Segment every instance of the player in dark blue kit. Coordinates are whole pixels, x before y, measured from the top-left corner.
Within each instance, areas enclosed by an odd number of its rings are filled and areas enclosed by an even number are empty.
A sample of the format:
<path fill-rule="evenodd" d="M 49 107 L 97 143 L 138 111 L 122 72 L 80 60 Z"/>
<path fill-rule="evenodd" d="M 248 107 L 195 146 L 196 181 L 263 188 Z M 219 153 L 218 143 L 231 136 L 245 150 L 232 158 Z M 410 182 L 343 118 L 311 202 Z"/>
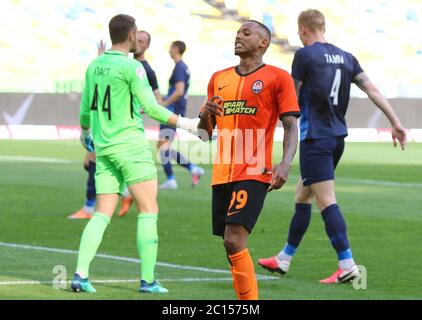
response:
<path fill-rule="evenodd" d="M 344 139 L 348 134 L 345 117 L 349 101 L 351 83 L 355 83 L 388 118 L 392 126 L 392 138 L 395 147 L 398 140 L 403 150 L 406 142 L 406 132 L 389 103 L 369 79 L 354 56 L 327 42 L 324 37 L 325 21 L 323 14 L 317 10 L 310 9 L 301 13 L 298 19 L 299 35 L 304 47 L 296 52 L 292 67 L 292 75 L 295 80 L 301 111 L 300 138 L 300 162 L 301 178 L 297 186 L 295 202 L 295 212 L 290 225 L 287 242 L 278 255 L 257 261 L 261 266 L 271 271 L 276 271 L 283 275 L 288 271 L 291 260 L 309 225 L 311 218 L 311 204 L 314 197 L 324 220 L 326 232 L 338 256 L 339 268 L 332 276 L 319 282 L 323 283 L 336 283 L 350 281 L 359 275 L 359 270 L 353 259 L 351 248 L 348 239 L 345 221 L 336 200 L 334 185 L 334 171 L 343 153 L 344 147 Z"/>
<path fill-rule="evenodd" d="M 169 88 L 167 97 L 162 104 L 175 114 L 184 116 L 186 111 L 189 84 L 190 82 L 190 72 L 187 66 L 183 60 L 183 55 L 186 49 L 185 43 L 181 41 L 175 41 L 171 44 L 169 52 L 171 57 L 176 63 L 169 81 Z M 160 125 L 159 141 L 157 146 L 160 151 L 161 161 L 168 180 L 159 186 L 160 189 L 177 189 L 178 185 L 174 176 L 170 159 L 176 160 L 178 164 L 190 171 L 192 175 L 192 186 L 197 186 L 200 177 L 205 173 L 203 169 L 191 163 L 177 151 L 170 148 L 176 132 L 174 128 L 164 125 Z"/>

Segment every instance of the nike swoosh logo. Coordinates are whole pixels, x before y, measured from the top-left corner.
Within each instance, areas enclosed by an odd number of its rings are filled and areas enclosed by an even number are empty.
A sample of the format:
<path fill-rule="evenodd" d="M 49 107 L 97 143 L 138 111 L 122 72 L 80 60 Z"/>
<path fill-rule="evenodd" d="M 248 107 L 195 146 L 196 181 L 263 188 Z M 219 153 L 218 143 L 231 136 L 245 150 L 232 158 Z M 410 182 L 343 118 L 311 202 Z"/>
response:
<path fill-rule="evenodd" d="M 338 280 L 340 282 L 341 282 L 348 278 L 354 271 L 353 270 L 351 271 L 345 275 L 341 277 L 339 275 Z"/>
<path fill-rule="evenodd" d="M 6 112 L 2 112 L 7 125 L 18 125 L 22 124 L 23 121 L 30 107 L 31 107 L 34 96 L 34 94 L 30 94 L 23 102 L 18 108 L 18 109 L 14 115 L 11 115 Z"/>
<path fill-rule="evenodd" d="M 230 216 L 240 212 L 241 211 L 236 211 L 234 212 L 229 212 L 228 211 L 227 216 Z"/>
<path fill-rule="evenodd" d="M 230 86 L 228 85 L 227 85 L 220 87 L 219 85 L 218 90 L 219 91 L 220 91 L 226 87 Z"/>
<path fill-rule="evenodd" d="M 249 290 L 245 292 L 239 292 L 239 296 L 240 294 L 242 296 L 247 294 L 251 292 L 252 289 Z"/>

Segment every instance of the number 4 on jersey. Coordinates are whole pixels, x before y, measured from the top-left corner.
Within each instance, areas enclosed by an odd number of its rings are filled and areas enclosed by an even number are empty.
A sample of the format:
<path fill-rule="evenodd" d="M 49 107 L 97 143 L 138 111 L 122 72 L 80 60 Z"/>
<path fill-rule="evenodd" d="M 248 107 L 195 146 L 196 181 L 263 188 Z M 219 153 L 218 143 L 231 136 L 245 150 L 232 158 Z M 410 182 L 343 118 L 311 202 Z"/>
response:
<path fill-rule="evenodd" d="M 338 104 L 338 98 L 341 81 L 341 69 L 336 69 L 336 71 L 333 83 L 330 94 L 330 97 L 333 98 L 333 105 L 337 106 Z"/>
<path fill-rule="evenodd" d="M 111 105 L 110 98 L 111 92 L 110 85 L 108 85 L 103 99 L 102 107 L 102 111 L 108 113 L 108 119 L 111 120 Z M 91 103 L 91 110 L 97 110 L 98 112 L 98 86 L 96 83 L 94 91 L 93 99 Z"/>

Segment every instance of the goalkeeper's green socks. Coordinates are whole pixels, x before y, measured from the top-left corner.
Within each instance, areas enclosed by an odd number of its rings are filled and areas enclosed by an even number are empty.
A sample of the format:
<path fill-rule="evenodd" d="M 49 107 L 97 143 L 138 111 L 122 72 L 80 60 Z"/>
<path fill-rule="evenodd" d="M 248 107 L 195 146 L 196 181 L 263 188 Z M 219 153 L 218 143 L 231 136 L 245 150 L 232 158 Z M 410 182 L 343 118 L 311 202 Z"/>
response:
<path fill-rule="evenodd" d="M 154 272 L 157 259 L 158 243 L 157 225 L 158 213 L 145 213 L 143 212 L 138 215 L 137 234 L 137 243 L 138 253 L 141 260 L 141 280 L 145 280 L 146 282 L 151 283 L 155 280 L 155 276 Z"/>
<path fill-rule="evenodd" d="M 110 223 L 110 218 L 106 215 L 99 212 L 95 212 L 93 216 L 88 223 L 85 228 L 82 235 L 79 250 L 78 260 L 77 265 L 76 272 L 83 278 L 88 278 L 89 274 L 89 266 L 95 255 L 101 243 L 103 236 L 105 230 Z"/>

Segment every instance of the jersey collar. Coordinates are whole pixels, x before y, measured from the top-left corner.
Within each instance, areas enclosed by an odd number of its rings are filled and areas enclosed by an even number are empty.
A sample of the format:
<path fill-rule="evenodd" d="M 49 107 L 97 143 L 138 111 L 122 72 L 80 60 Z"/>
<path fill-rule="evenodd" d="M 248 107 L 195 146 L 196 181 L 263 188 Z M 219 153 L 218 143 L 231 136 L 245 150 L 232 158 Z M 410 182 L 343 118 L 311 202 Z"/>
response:
<path fill-rule="evenodd" d="M 264 62 L 263 64 L 254 70 L 248 73 L 244 74 L 241 73 L 239 69 L 239 66 L 237 66 L 235 67 L 235 71 L 239 76 L 244 77 L 249 75 L 257 71 L 262 68 L 266 65 Z"/>
<path fill-rule="evenodd" d="M 126 56 L 126 54 L 122 52 L 113 50 L 109 50 L 104 52 L 106 54 L 117 55 L 121 55 Z"/>

